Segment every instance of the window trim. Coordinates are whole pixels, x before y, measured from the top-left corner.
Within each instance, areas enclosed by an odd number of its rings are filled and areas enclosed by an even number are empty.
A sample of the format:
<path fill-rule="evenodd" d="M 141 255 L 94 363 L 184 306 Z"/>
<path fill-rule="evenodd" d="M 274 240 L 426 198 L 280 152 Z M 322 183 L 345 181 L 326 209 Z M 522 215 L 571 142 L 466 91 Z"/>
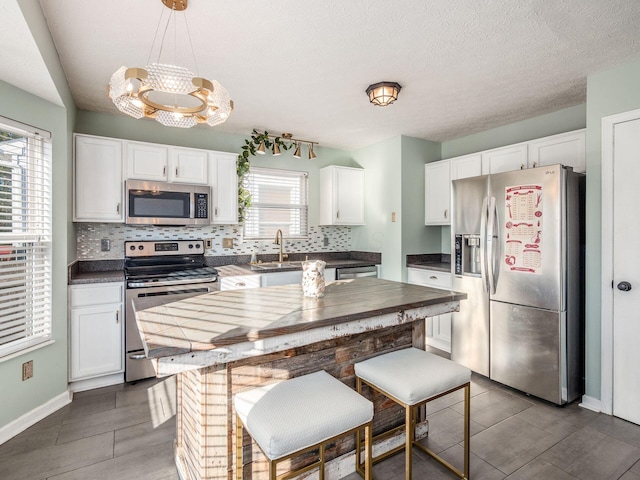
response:
<path fill-rule="evenodd" d="M 302 234 L 297 235 L 283 235 L 284 238 L 291 240 L 305 240 L 309 238 L 309 173 L 305 171 L 280 169 L 265 167 L 251 167 L 249 173 L 245 176 L 244 183 L 244 187 L 250 191 L 251 175 L 256 174 L 270 175 L 274 177 L 279 175 L 290 178 L 296 178 L 301 182 L 302 190 L 302 198 L 303 202 L 299 204 L 265 203 L 256 202 L 252 195 L 252 205 L 247 208 L 247 217 L 244 222 L 243 227 L 243 239 L 255 241 L 274 239 L 272 235 L 251 235 L 247 234 L 247 225 L 251 224 L 250 217 L 254 209 L 265 208 L 265 209 L 300 210 L 300 221 L 299 226 Z M 257 221 L 257 231 L 261 230 L 259 221 Z"/>
<path fill-rule="evenodd" d="M 18 165 L 28 176 L 28 183 L 23 183 L 18 194 L 25 202 L 21 214 L 11 213 L 9 219 L 13 225 L 9 231 L 0 233 L 0 242 L 13 248 L 6 260 L 17 263 L 10 266 L 12 275 L 24 271 L 25 285 L 7 294 L 15 296 L 12 302 L 17 302 L 16 306 L 22 305 L 22 299 L 26 300 L 25 309 L 29 311 L 43 312 L 35 316 L 28 315 L 12 318 L 18 311 L 8 313 L 8 322 L 24 319 L 25 331 L 29 332 L 23 337 L 8 341 L 0 346 L 0 363 L 54 343 L 52 334 L 53 322 L 52 304 L 53 300 L 53 276 L 51 266 L 53 259 L 53 244 L 52 171 L 53 167 L 51 133 L 4 117 L 0 115 L 0 130 L 16 134 L 22 137 L 28 152 L 23 166 Z M 24 248 L 26 252 L 23 265 L 17 257 L 17 253 L 20 248 Z M 16 214 L 22 223 L 16 227 L 14 218 Z M 33 203 L 27 200 L 35 196 L 38 200 Z M 23 243 L 25 247 L 15 247 L 19 243 Z M 14 327 L 23 324 L 15 323 Z"/>

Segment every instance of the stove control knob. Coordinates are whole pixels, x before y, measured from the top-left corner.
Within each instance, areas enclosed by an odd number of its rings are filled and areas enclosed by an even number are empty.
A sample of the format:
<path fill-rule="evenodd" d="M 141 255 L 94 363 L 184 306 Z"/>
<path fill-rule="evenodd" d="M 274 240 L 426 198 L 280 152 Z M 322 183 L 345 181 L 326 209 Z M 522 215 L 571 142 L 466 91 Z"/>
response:
<path fill-rule="evenodd" d="M 195 246 L 197 250 L 198 249 L 201 247 L 200 244 L 196 244 Z"/>
<path fill-rule="evenodd" d="M 188 247 L 189 249 L 193 249 L 193 244 L 189 244 Z"/>
<path fill-rule="evenodd" d="M 135 250 L 135 246 L 133 245 L 132 244 L 129 248 L 131 249 L 129 250 L 133 250 L 131 251 Z"/>
<path fill-rule="evenodd" d="M 143 248 L 143 245 L 139 245 L 138 248 L 138 250 L 143 250 L 144 246 Z"/>

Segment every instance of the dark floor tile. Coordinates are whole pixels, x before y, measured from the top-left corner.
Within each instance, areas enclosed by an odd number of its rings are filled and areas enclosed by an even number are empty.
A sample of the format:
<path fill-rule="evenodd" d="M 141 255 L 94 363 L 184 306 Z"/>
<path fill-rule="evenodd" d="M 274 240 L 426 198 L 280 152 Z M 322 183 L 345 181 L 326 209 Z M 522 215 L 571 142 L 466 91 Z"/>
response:
<path fill-rule="evenodd" d="M 640 475 L 638 475 L 630 471 L 627 471 L 621 478 L 620 476 L 620 480 L 640 480 Z"/>
<path fill-rule="evenodd" d="M 116 392 L 105 392 L 99 395 L 86 395 L 74 396 L 72 403 L 65 408 L 64 417 L 67 418 L 72 416 L 75 417 L 90 415 L 108 410 L 114 409 L 116 406 Z"/>
<path fill-rule="evenodd" d="M 507 477 L 510 480 L 538 480 L 542 479 L 565 480 L 578 480 L 578 478 L 570 474 L 541 459 L 537 458 L 527 464 L 515 472 L 511 475 Z"/>
<path fill-rule="evenodd" d="M 176 436 L 176 432 L 175 417 L 160 426 L 154 427 L 151 421 L 116 430 L 115 437 L 114 456 L 117 457 L 145 448 L 148 446 L 161 444 L 167 441 L 173 440 Z"/>
<path fill-rule="evenodd" d="M 640 426 L 619 418 L 607 415 L 601 414 L 593 422 L 589 424 L 589 426 L 600 432 L 634 446 L 640 448 Z"/>
<path fill-rule="evenodd" d="M 58 475 L 49 476 L 47 480 L 120 480 L 127 478 L 138 480 L 156 480 L 160 478 L 179 479 L 173 457 L 173 442 L 169 441 L 159 445 L 148 446 L 144 449 L 133 452 Z"/>
<path fill-rule="evenodd" d="M 530 407 L 515 416 L 536 427 L 557 435 L 564 437 L 571 434 L 594 421 L 598 417 L 598 413 L 580 407 L 576 404 L 572 404 L 565 407 L 560 407 L 547 403 L 536 402 Z"/>
<path fill-rule="evenodd" d="M 474 480 L 500 480 L 505 478 L 505 474 L 472 453 L 470 455 L 470 477 Z M 464 470 L 464 449 L 461 443 L 439 453 L 440 456 L 454 466 L 462 471 Z M 424 452 L 416 449 L 419 454 L 428 457 Z M 454 474 L 450 472 L 448 478 L 455 478 Z M 413 477 L 417 479 L 419 477 Z M 430 459 L 429 461 L 434 461 Z"/>
<path fill-rule="evenodd" d="M 429 448 L 436 453 L 441 452 L 459 443 L 462 443 L 464 438 L 464 415 L 457 412 L 451 409 L 445 409 L 428 416 L 429 426 L 429 433 L 427 437 L 419 442 Z M 485 429 L 485 427 L 473 421 L 470 422 L 470 434 L 473 435 Z"/>
<path fill-rule="evenodd" d="M 489 427 L 534 405 L 521 397 L 507 393 L 499 389 L 489 390 L 471 398 L 471 419 L 476 422 L 486 427 Z M 450 407 L 460 413 L 463 413 L 463 404 L 460 403 Z"/>
<path fill-rule="evenodd" d="M 4 480 L 31 480 L 45 478 L 49 476 L 67 472 L 111 458 L 113 454 L 113 443 L 114 435 L 112 431 L 61 445 L 53 445 L 4 458 L 0 464 L 0 478 Z"/>
<path fill-rule="evenodd" d="M 61 426 L 61 421 L 54 424 L 48 424 L 40 425 L 39 422 L 3 444 L 0 449 L 0 464 L 6 459 L 12 456 L 30 452 L 55 445 Z"/>
<path fill-rule="evenodd" d="M 151 411 L 148 404 L 138 404 L 133 406 L 120 408 L 97 413 L 88 417 L 71 418 L 63 422 L 58 438 L 57 443 L 61 444 L 102 433 L 119 429 L 134 425 L 151 421 L 152 415 L 156 413 Z"/>
<path fill-rule="evenodd" d="M 627 471 L 640 457 L 640 449 L 616 439 L 587 426 L 566 438 L 542 454 L 540 458 L 583 480 L 594 480 L 617 479 Z"/>
<path fill-rule="evenodd" d="M 150 379 L 142 381 L 125 389 L 119 391 L 115 393 L 116 397 L 116 408 L 134 405 L 140 403 L 152 403 L 160 397 L 171 397 L 174 404 L 176 397 L 176 382 L 174 376 L 163 379 Z"/>
<path fill-rule="evenodd" d="M 640 476 L 640 461 L 637 461 L 630 470 L 631 472 L 636 474 Z"/>
<path fill-rule="evenodd" d="M 515 417 L 511 417 L 473 436 L 471 440 L 471 452 L 506 474 L 511 474 L 532 460 L 546 450 L 558 442 L 562 438 L 535 427 L 528 423 Z"/>

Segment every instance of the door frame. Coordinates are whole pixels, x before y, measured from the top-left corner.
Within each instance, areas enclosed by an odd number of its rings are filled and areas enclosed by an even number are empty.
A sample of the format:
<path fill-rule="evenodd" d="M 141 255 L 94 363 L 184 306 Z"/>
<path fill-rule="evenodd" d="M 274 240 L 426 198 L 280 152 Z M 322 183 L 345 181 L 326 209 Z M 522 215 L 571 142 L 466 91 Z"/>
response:
<path fill-rule="evenodd" d="M 601 350 L 601 387 L 600 410 L 604 413 L 612 415 L 613 411 L 613 363 L 614 341 L 614 325 L 613 321 L 614 293 L 612 286 L 614 257 L 613 252 L 613 226 L 614 200 L 613 195 L 614 129 L 616 124 L 634 120 L 640 119 L 640 108 L 626 112 L 608 116 L 602 118 L 602 129 L 601 194 Z"/>

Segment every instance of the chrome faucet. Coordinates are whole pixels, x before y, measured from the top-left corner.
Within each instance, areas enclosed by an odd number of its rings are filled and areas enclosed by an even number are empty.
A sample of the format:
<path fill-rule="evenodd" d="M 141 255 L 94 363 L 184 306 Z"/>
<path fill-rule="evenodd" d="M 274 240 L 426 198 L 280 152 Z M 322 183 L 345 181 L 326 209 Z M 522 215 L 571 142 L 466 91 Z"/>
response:
<path fill-rule="evenodd" d="M 276 233 L 275 244 L 280 246 L 279 247 L 279 262 L 282 263 L 284 259 L 288 257 L 288 254 L 284 253 L 283 252 L 283 245 L 284 243 L 283 238 L 283 234 L 281 230 L 282 229 L 278 229 Z"/>

